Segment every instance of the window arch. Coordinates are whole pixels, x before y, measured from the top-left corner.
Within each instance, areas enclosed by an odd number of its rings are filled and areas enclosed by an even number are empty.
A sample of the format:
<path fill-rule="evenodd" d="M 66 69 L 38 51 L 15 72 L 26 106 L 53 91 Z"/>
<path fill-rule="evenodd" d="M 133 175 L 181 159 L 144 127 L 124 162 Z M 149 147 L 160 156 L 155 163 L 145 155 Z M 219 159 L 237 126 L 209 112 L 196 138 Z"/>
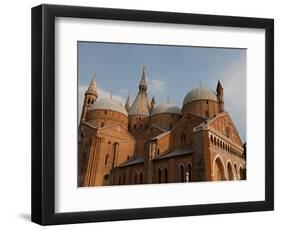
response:
<path fill-rule="evenodd" d="M 137 184 L 137 172 L 135 172 L 134 179 L 134 184 Z"/>
<path fill-rule="evenodd" d="M 124 172 L 123 177 L 123 185 L 127 184 L 126 183 L 126 176 Z"/>
<path fill-rule="evenodd" d="M 184 166 L 182 165 L 181 164 L 179 168 L 180 172 L 180 181 L 183 182 L 185 181 L 184 174 Z"/>
<path fill-rule="evenodd" d="M 143 184 L 143 175 L 142 170 L 139 175 L 139 183 L 142 184 Z"/>
<path fill-rule="evenodd" d="M 183 133 L 182 131 L 181 135 L 180 140 L 181 138 L 181 142 L 185 142 L 186 138 L 184 131 Z"/>
<path fill-rule="evenodd" d="M 108 163 L 109 157 L 109 155 L 108 153 L 105 157 L 105 167 Z"/>
<path fill-rule="evenodd" d="M 192 168 L 191 164 L 188 164 L 187 167 L 188 178 L 188 182 L 192 181 L 191 180 L 191 177 L 192 173 L 191 175 L 192 169 Z"/>
<path fill-rule="evenodd" d="M 169 129 L 170 131 L 173 127 L 173 124 L 171 122 L 169 125 Z"/>
<path fill-rule="evenodd" d="M 161 183 L 162 181 L 161 179 L 162 177 L 161 173 L 162 175 L 162 171 L 159 167 L 158 172 L 158 183 Z"/>
<path fill-rule="evenodd" d="M 166 166 L 164 169 L 164 182 L 167 183 L 168 183 L 168 169 Z"/>
<path fill-rule="evenodd" d="M 213 136 L 211 134 L 210 139 L 213 144 Z"/>

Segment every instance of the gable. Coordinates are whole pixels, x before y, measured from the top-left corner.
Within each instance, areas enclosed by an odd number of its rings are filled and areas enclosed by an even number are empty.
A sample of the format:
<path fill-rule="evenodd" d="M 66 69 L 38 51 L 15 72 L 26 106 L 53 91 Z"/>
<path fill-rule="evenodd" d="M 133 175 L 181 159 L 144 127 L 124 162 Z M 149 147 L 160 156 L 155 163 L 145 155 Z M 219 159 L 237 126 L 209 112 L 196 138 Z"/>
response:
<path fill-rule="evenodd" d="M 212 119 L 208 122 L 209 127 L 219 132 L 225 136 L 227 138 L 229 138 L 235 143 L 242 145 L 242 141 L 241 140 L 238 132 L 230 116 L 227 112 L 225 112 L 221 114 Z"/>
<path fill-rule="evenodd" d="M 187 146 L 193 144 L 193 128 L 201 124 L 205 121 L 205 119 L 194 114 L 188 112 L 182 117 L 176 125 L 171 131 L 171 133 L 172 143 L 173 147 L 182 147 Z M 181 136 L 184 134 L 184 141 Z"/>
<path fill-rule="evenodd" d="M 112 138 L 116 138 L 116 139 L 124 141 L 127 140 L 134 140 L 134 138 L 124 127 L 124 126 L 119 123 L 112 125 L 103 127 L 98 129 L 97 134 L 100 136 L 107 136 Z"/>

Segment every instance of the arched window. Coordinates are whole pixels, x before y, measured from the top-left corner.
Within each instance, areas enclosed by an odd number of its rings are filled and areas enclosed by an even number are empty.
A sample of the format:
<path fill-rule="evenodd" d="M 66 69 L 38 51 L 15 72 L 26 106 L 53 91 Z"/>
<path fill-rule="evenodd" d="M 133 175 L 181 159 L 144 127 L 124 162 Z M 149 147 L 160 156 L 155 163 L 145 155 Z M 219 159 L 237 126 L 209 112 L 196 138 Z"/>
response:
<path fill-rule="evenodd" d="M 108 153 L 105 157 L 105 167 L 108 163 L 109 157 L 109 155 Z"/>
<path fill-rule="evenodd" d="M 164 171 L 164 182 L 167 183 L 168 183 L 168 168 L 165 168 Z"/>
<path fill-rule="evenodd" d="M 119 175 L 118 180 L 118 185 L 121 185 L 121 175 Z"/>
<path fill-rule="evenodd" d="M 107 110 L 105 110 L 104 112 L 105 116 L 107 114 Z"/>
<path fill-rule="evenodd" d="M 188 178 L 188 182 L 189 182 L 191 181 L 191 177 L 192 173 L 191 175 L 192 169 L 191 164 L 188 164 L 187 167 Z"/>
<path fill-rule="evenodd" d="M 181 164 L 179 170 L 180 168 L 180 181 L 183 182 L 185 181 L 184 174 L 184 166 L 182 165 Z"/>
<path fill-rule="evenodd" d="M 212 143 L 213 143 L 213 137 L 212 134 L 210 138 Z"/>
<path fill-rule="evenodd" d="M 158 156 L 160 153 L 160 149 L 158 147 L 157 154 Z"/>
<path fill-rule="evenodd" d="M 87 103 L 90 104 L 90 100 L 89 98 Z"/>
<path fill-rule="evenodd" d="M 137 184 L 137 172 L 135 172 L 134 179 L 134 184 Z"/>
<path fill-rule="evenodd" d="M 94 100 L 91 100 L 91 104 L 95 103 L 94 102 Z"/>
<path fill-rule="evenodd" d="M 169 129 L 170 131 L 173 127 L 173 124 L 171 122 L 169 125 Z"/>
<path fill-rule="evenodd" d="M 163 182 L 161 180 L 162 176 L 161 173 L 161 169 L 159 167 L 158 172 L 158 183 L 159 183 Z"/>
<path fill-rule="evenodd" d="M 185 133 L 183 131 L 181 134 L 181 139 L 180 137 L 181 141 L 181 142 L 185 142 L 186 136 L 185 138 Z"/>
<path fill-rule="evenodd" d="M 140 172 L 139 179 L 139 183 L 142 184 L 143 184 L 143 174 L 144 173 Z"/>
<path fill-rule="evenodd" d="M 101 125 L 101 127 L 104 127 L 104 122 L 102 122 Z"/>
<path fill-rule="evenodd" d="M 124 173 L 123 178 L 123 185 L 127 184 L 126 183 L 126 175 Z"/>

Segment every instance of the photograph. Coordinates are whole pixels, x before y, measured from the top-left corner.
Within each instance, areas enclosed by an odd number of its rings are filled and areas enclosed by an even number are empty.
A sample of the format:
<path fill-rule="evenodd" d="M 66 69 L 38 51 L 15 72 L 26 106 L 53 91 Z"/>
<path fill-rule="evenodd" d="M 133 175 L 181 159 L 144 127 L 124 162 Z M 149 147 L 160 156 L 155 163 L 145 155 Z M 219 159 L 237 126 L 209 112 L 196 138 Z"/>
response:
<path fill-rule="evenodd" d="M 78 139 L 78 150 L 77 181 L 78 187 L 174 183 L 225 181 L 231 181 L 246 180 L 246 48 L 177 46 L 173 45 L 141 44 L 113 43 L 85 41 L 77 41 L 78 92 Z"/>

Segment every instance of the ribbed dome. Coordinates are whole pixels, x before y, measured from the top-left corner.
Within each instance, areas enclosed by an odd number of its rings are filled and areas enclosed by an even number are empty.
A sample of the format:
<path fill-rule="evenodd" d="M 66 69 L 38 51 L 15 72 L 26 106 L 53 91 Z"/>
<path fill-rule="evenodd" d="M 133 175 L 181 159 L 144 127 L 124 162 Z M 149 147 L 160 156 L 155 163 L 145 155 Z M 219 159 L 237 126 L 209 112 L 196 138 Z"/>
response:
<path fill-rule="evenodd" d="M 159 105 L 155 108 L 154 108 L 151 115 L 153 115 L 163 113 L 168 113 L 181 114 L 181 109 L 176 106 L 175 104 L 171 103 L 164 103 Z"/>
<path fill-rule="evenodd" d="M 198 87 L 200 88 L 195 88 L 190 91 L 185 97 L 183 102 L 183 106 L 192 101 L 201 100 L 210 100 L 217 101 L 217 97 L 214 91 L 206 87 Z"/>
<path fill-rule="evenodd" d="M 128 114 L 124 106 L 119 102 L 111 98 L 104 98 L 97 100 L 90 108 L 90 110 L 96 110 L 101 109 L 106 110 L 110 110 L 122 113 L 123 114 L 126 116 L 128 116 Z"/>

